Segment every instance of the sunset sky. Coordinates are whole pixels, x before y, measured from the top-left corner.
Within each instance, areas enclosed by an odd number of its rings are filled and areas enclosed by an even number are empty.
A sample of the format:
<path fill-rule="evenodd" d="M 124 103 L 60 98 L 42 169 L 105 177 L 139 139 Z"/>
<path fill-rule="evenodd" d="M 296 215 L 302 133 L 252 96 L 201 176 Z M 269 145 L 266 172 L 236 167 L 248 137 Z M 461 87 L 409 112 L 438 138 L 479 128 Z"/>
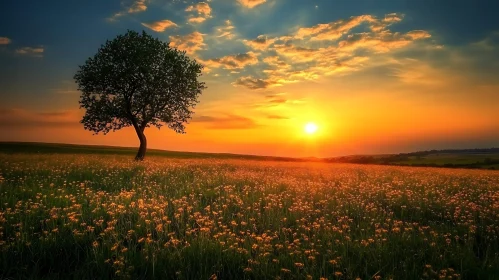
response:
<path fill-rule="evenodd" d="M 150 148 L 189 151 L 221 152 L 287 156 L 330 156 L 354 154 L 395 153 L 430 149 L 499 147 L 499 1 L 420 0 L 214 0 L 203 2 L 163 0 L 107 1 L 98 0 L 76 1 L 17 1 L 2 1 L 0 6 L 0 141 L 26 141 L 131 146 L 139 146 L 133 127 L 98 137 L 85 130 L 79 122 L 84 112 L 78 108 L 79 95 L 72 77 L 87 58 L 94 55 L 101 44 L 130 29 L 138 31 L 144 30 L 182 50 L 206 66 L 202 78 L 207 85 L 184 136 L 165 129 L 150 128 L 145 131 Z M 317 124 L 317 132 L 310 135 L 304 134 L 304 126 L 310 122 Z"/>

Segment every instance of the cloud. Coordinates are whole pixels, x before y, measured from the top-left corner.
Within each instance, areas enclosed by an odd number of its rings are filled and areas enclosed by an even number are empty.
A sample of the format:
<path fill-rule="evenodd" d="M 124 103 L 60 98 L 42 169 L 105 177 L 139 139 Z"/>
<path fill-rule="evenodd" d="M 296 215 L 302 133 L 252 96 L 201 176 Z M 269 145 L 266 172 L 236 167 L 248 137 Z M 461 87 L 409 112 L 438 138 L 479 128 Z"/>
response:
<path fill-rule="evenodd" d="M 285 119 L 289 119 L 289 117 L 278 115 L 268 115 L 267 118 L 272 119 L 281 120 Z"/>
<path fill-rule="evenodd" d="M 470 48 L 471 47 L 478 50 L 489 51 L 493 51 L 498 49 L 499 45 L 499 31 L 496 31 L 491 34 L 482 40 L 475 42 L 470 44 Z"/>
<path fill-rule="evenodd" d="M 258 124 L 253 120 L 249 118 L 231 114 L 223 116 L 204 116 L 194 117 L 191 122 L 194 123 L 202 123 L 206 124 L 206 127 L 210 129 L 250 129 L 258 127 Z"/>
<path fill-rule="evenodd" d="M 0 37 L 0 45 L 7 45 L 11 43 L 11 39 L 10 39 L 6 37 Z"/>
<path fill-rule="evenodd" d="M 228 40 L 232 39 L 236 36 L 235 35 L 233 31 L 235 28 L 231 21 L 230 20 L 226 20 L 225 22 L 224 20 L 224 25 L 216 28 L 216 35 L 214 35 L 218 38 L 224 38 Z"/>
<path fill-rule="evenodd" d="M 270 103 L 279 104 L 288 102 L 287 101 L 287 99 L 282 97 L 271 97 L 273 98 L 269 98 L 268 101 Z"/>
<path fill-rule="evenodd" d="M 16 49 L 15 53 L 22 55 L 32 56 L 37 57 L 43 57 L 44 49 L 44 47 L 34 47 L 36 48 L 28 47 L 24 47 L 22 48 Z"/>
<path fill-rule="evenodd" d="M 185 11 L 190 12 L 194 12 L 194 11 L 198 13 L 206 16 L 210 16 L 212 10 L 208 3 L 203 2 L 197 3 L 199 4 L 189 6 Z"/>
<path fill-rule="evenodd" d="M 204 22 L 207 18 L 201 17 L 190 17 L 188 20 L 189 23 L 200 23 Z"/>
<path fill-rule="evenodd" d="M 450 45 L 445 48 L 438 44 L 424 45 L 415 50 L 400 53 L 392 58 L 387 66 L 391 70 L 391 74 L 402 82 L 408 84 L 422 86 L 430 86 L 432 90 L 438 88 L 441 93 L 445 90 L 442 87 L 449 87 L 451 86 L 463 91 L 472 92 L 476 100 L 490 100 L 490 90 L 477 89 L 478 86 L 489 86 L 496 87 L 499 83 L 496 78 L 499 68 L 499 61 L 490 58 L 499 56 L 499 33 L 493 33 L 483 39 L 465 45 L 455 46 Z M 425 33 L 417 31 L 415 37 L 426 37 Z M 499 97 L 496 90 L 495 97 Z"/>
<path fill-rule="evenodd" d="M 196 51 L 201 50 L 206 46 L 204 43 L 203 34 L 197 31 L 194 32 L 183 36 L 178 35 L 169 37 L 172 46 L 178 48 L 176 49 L 184 50 L 189 54 L 194 54 Z"/>
<path fill-rule="evenodd" d="M 254 107 L 261 110 L 271 109 L 275 109 L 279 107 L 294 105 L 298 105 L 306 103 L 306 99 L 302 98 L 291 98 L 287 97 L 285 93 L 279 93 L 277 94 L 270 94 L 265 96 L 265 100 L 253 104 L 253 108 Z M 272 114 L 267 117 L 274 119 L 287 119 L 289 118 L 280 115 Z"/>
<path fill-rule="evenodd" d="M 17 108 L 0 108 L 0 127 L 44 127 L 51 126 L 51 127 L 58 126 L 78 126 L 81 116 L 80 112 L 76 110 L 64 111 L 55 111 L 35 112 Z"/>
<path fill-rule="evenodd" d="M 432 36 L 427 31 L 421 30 L 415 30 L 407 33 L 406 36 L 410 37 L 413 40 L 424 39 L 429 38 Z"/>
<path fill-rule="evenodd" d="M 391 13 L 385 15 L 384 19 L 380 20 L 376 20 L 372 22 L 370 27 L 372 31 L 377 32 L 381 31 L 387 28 L 391 25 L 402 21 L 405 15 L 397 13 Z"/>
<path fill-rule="evenodd" d="M 380 19 L 372 15 L 366 15 L 354 16 L 347 19 L 318 24 L 310 27 L 301 27 L 291 34 L 269 39 L 262 35 L 252 40 L 242 40 L 246 45 L 258 50 L 267 50 L 268 55 L 261 60 L 268 66 L 257 71 L 266 75 L 258 77 L 248 76 L 238 78 L 232 85 L 236 86 L 244 86 L 251 89 L 260 89 L 305 81 L 313 81 L 329 75 L 342 75 L 364 69 L 375 62 L 388 61 L 388 54 L 393 54 L 398 50 L 408 47 L 416 42 L 430 38 L 431 34 L 424 30 L 412 30 L 405 33 L 392 31 L 388 28 L 393 24 L 403 20 L 403 15 L 392 13 Z"/>
<path fill-rule="evenodd" d="M 433 87 L 440 86 L 444 86 L 453 80 L 456 80 L 453 82 L 458 82 L 459 77 L 453 77 L 442 71 L 421 60 L 408 58 L 396 60 L 393 61 L 393 76 L 397 77 L 400 81 L 407 84 L 423 86 L 429 86 Z"/>
<path fill-rule="evenodd" d="M 253 65 L 258 63 L 257 53 L 252 52 L 248 52 L 246 53 L 242 53 L 234 55 L 230 55 L 219 58 L 212 59 L 206 60 L 203 62 L 207 67 L 212 68 L 220 68 L 232 70 L 237 69 L 241 69 L 249 65 Z"/>
<path fill-rule="evenodd" d="M 431 36 L 428 32 L 420 30 L 416 30 L 404 34 L 400 33 L 393 33 L 389 31 L 385 31 L 377 33 L 363 33 L 351 34 L 344 40 L 339 43 L 339 50 L 350 52 L 360 49 L 366 49 L 378 53 L 390 52 L 388 51 L 401 48 L 407 46 L 416 40 L 430 38 Z"/>
<path fill-rule="evenodd" d="M 264 89 L 272 85 L 270 81 L 247 76 L 248 77 L 242 77 L 237 79 L 233 84 L 233 85 L 238 86 L 244 86 L 250 89 Z"/>
<path fill-rule="evenodd" d="M 290 44 L 279 44 L 274 46 L 274 50 L 278 53 L 277 54 L 285 57 L 292 58 L 296 62 L 304 62 L 316 60 L 320 57 L 320 52 L 325 49 L 317 49 L 302 47 Z"/>
<path fill-rule="evenodd" d="M 211 17 L 211 14 L 212 10 L 208 3 L 204 2 L 200 2 L 195 5 L 192 5 L 186 8 L 185 12 L 193 12 L 197 14 L 197 16 L 192 15 L 188 18 L 188 22 L 191 23 L 201 23 Z"/>
<path fill-rule="evenodd" d="M 124 7 L 123 11 L 121 11 L 108 18 L 109 21 L 114 21 L 121 17 L 126 15 L 128 14 L 132 14 L 146 11 L 147 9 L 147 5 L 148 1 L 146 0 L 134 0 L 131 4 L 127 5 L 122 4 Z"/>
<path fill-rule="evenodd" d="M 251 40 L 243 40 L 244 44 L 256 50 L 265 50 L 272 44 L 277 40 L 275 39 L 270 39 L 266 37 L 268 36 L 262 35 L 261 35 L 256 38 L 257 39 Z"/>
<path fill-rule="evenodd" d="M 146 0 L 136 0 L 130 7 L 128 10 L 128 13 L 135 13 L 142 12 L 146 10 L 147 10 Z"/>
<path fill-rule="evenodd" d="M 173 22 L 169 20 L 160 20 L 162 21 L 158 21 L 149 23 L 142 23 L 142 25 L 154 31 L 159 32 L 164 32 L 166 29 L 174 27 L 178 27 L 178 25 Z"/>
<path fill-rule="evenodd" d="M 384 19 L 379 19 L 372 15 L 367 15 L 353 16 L 348 19 L 343 19 L 328 23 L 323 23 L 310 27 L 304 27 L 300 28 L 295 32 L 294 37 L 296 39 L 301 39 L 308 38 L 312 41 L 321 41 L 336 40 L 349 33 L 353 29 L 362 25 L 362 24 L 366 24 L 372 32 L 380 32 L 384 30 L 392 24 L 399 22 L 403 19 L 403 15 L 394 13 L 385 15 Z"/>
<path fill-rule="evenodd" d="M 281 59 L 279 56 L 267 56 L 262 60 L 270 66 L 273 67 L 280 68 L 280 69 L 292 67 Z"/>
<path fill-rule="evenodd" d="M 241 5 L 247 8 L 249 8 L 251 9 L 266 2 L 266 0 L 237 0 Z"/>
<path fill-rule="evenodd" d="M 364 23 L 371 23 L 376 21 L 374 17 L 370 15 L 363 15 L 359 16 L 353 16 L 346 20 L 340 20 L 333 22 L 325 24 L 319 24 L 315 26 L 307 28 L 301 28 L 295 33 L 295 38 L 302 39 L 306 37 L 311 37 L 311 41 L 318 40 L 335 40 L 341 37 L 348 32 L 354 28 Z"/>

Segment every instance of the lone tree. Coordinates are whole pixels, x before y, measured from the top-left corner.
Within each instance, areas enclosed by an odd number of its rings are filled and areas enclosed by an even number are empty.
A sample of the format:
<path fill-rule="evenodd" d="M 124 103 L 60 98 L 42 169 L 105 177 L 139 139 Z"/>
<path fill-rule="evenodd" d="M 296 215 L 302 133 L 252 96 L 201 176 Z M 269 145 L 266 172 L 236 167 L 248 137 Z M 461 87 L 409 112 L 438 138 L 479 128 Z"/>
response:
<path fill-rule="evenodd" d="M 169 44 L 149 35 L 144 31 L 140 34 L 130 30 L 124 35 L 120 35 L 100 47 L 96 55 L 88 59 L 79 69 L 74 77 L 81 93 L 79 105 L 86 110 L 81 122 L 86 130 L 92 131 L 97 135 L 100 131 L 104 134 L 129 126 L 133 126 L 140 141 L 140 146 L 135 160 L 144 160 L 147 147 L 147 141 L 144 131 L 146 127 L 154 126 L 159 129 L 164 125 L 178 133 L 185 133 L 185 124 L 190 119 L 198 97 L 206 87 L 204 83 L 199 81 L 203 67 L 194 60 L 187 57 L 185 53 L 169 46 Z"/>

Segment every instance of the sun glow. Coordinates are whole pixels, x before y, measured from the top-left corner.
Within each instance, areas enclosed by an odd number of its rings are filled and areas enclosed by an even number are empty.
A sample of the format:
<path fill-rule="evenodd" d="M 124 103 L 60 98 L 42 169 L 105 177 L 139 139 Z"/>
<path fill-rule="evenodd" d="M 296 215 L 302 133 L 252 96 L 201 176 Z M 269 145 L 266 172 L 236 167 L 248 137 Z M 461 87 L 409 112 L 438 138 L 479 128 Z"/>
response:
<path fill-rule="evenodd" d="M 318 126 L 314 123 L 310 122 L 305 125 L 304 129 L 307 134 L 313 134 L 318 130 Z"/>

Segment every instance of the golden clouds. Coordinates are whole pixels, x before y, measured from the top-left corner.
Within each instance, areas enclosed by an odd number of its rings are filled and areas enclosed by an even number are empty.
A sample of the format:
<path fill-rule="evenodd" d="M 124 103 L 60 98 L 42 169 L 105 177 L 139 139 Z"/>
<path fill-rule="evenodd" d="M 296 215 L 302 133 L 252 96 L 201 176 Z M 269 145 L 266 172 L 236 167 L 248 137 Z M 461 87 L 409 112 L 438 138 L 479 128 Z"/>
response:
<path fill-rule="evenodd" d="M 180 36 L 178 35 L 169 37 L 172 46 L 178 48 L 176 49 L 184 50 L 189 54 L 193 54 L 197 51 L 203 49 L 205 46 L 203 36 L 203 34 L 199 32 L 195 31 L 195 32 L 188 34 L 184 36 Z"/>
<path fill-rule="evenodd" d="M 107 19 L 109 21 L 114 21 L 123 16 L 124 16 L 128 14 L 132 14 L 146 11 L 148 7 L 147 8 L 148 1 L 146 0 L 135 0 L 130 4 L 129 4 L 127 8 L 124 9 L 124 10 L 117 13 Z"/>
<path fill-rule="evenodd" d="M 266 2 L 266 0 L 237 0 L 241 5 L 247 8 L 249 8 L 251 9 Z"/>
<path fill-rule="evenodd" d="M 223 116 L 201 116 L 193 118 L 192 121 L 194 123 L 200 123 L 205 124 L 205 127 L 211 129 L 250 129 L 255 128 L 258 126 L 256 122 L 249 118 L 237 115 L 232 114 L 228 114 Z"/>
<path fill-rule="evenodd" d="M 269 45 L 273 44 L 276 40 L 277 39 L 268 38 L 268 37 L 264 35 L 261 35 L 256 38 L 257 39 L 249 40 L 243 40 L 244 44 L 245 44 L 253 49 L 258 50 L 263 50 L 267 49 Z"/>
<path fill-rule="evenodd" d="M 211 17 L 211 14 L 212 10 L 208 3 L 204 2 L 200 2 L 195 5 L 188 6 L 185 10 L 187 12 L 192 12 L 197 13 L 197 16 L 191 16 L 188 18 L 188 22 L 191 23 L 201 23 L 205 21 L 207 19 Z"/>
<path fill-rule="evenodd" d="M 352 17 L 346 20 L 340 20 L 333 22 L 325 24 L 319 24 L 315 26 L 307 28 L 301 28 L 296 32 L 295 37 L 297 39 L 302 39 L 308 37 L 312 40 L 335 40 L 347 33 L 354 28 L 364 23 L 374 23 L 377 21 L 374 16 L 368 15 L 361 15 Z"/>
<path fill-rule="evenodd" d="M 203 17 L 190 17 L 188 20 L 189 23 L 200 23 L 204 22 L 207 18 Z"/>
<path fill-rule="evenodd" d="M 351 30 L 364 24 L 373 32 L 378 33 L 383 31 L 393 24 L 402 21 L 403 15 L 395 13 L 385 15 L 384 19 L 379 19 L 372 15 L 367 15 L 353 16 L 347 19 L 343 19 L 327 23 L 323 23 L 310 27 L 302 27 L 297 30 L 292 38 L 297 39 L 301 39 L 308 38 L 312 41 L 321 41 L 336 40 L 349 33 Z"/>
<path fill-rule="evenodd" d="M 410 37 L 413 40 L 415 40 L 429 38 L 431 37 L 431 33 L 430 35 L 427 31 L 421 30 L 415 30 L 407 33 L 406 36 Z"/>
<path fill-rule="evenodd" d="M 79 126 L 80 113 L 78 110 L 56 111 L 35 112 L 23 109 L 15 108 L 0 108 L 0 127 L 22 126 L 23 127 L 51 126 L 55 127 L 64 126 Z"/>
<path fill-rule="evenodd" d="M 11 43 L 11 40 L 9 38 L 5 37 L 0 37 L 0 45 L 6 45 Z"/>
<path fill-rule="evenodd" d="M 431 34 L 424 30 L 414 30 L 403 33 L 390 31 L 389 26 L 402 20 L 404 15 L 393 13 L 379 19 L 372 15 L 361 15 L 326 23 L 322 23 L 309 27 L 300 27 L 293 33 L 271 38 L 262 35 L 253 40 L 243 40 L 244 44 L 252 49 L 263 51 L 269 55 L 262 59 L 269 66 L 261 71 L 266 76 L 256 78 L 251 76 L 241 77 L 233 84 L 237 86 L 245 86 L 251 89 L 259 89 L 307 80 L 316 80 L 324 76 L 360 70 L 369 65 L 370 56 L 376 54 L 386 54 L 407 47 L 416 41 L 430 38 Z"/>
<path fill-rule="evenodd" d="M 212 59 L 207 60 L 203 62 L 207 67 L 212 68 L 220 68 L 227 69 L 231 70 L 244 68 L 244 66 L 257 64 L 258 62 L 257 54 L 253 52 L 248 52 L 246 53 L 242 53 L 234 55 L 228 55 L 223 57 Z"/>
<path fill-rule="evenodd" d="M 279 56 L 267 56 L 262 60 L 270 66 L 273 67 L 277 67 L 282 69 L 283 68 L 287 68 L 291 66 L 285 62 L 281 60 Z"/>
<path fill-rule="evenodd" d="M 205 16 L 210 16 L 212 10 L 208 3 L 202 2 L 198 3 L 198 4 L 187 7 L 185 11 L 189 12 L 193 12 L 194 11 Z"/>
<path fill-rule="evenodd" d="M 230 20 L 226 20 L 225 22 L 224 20 L 224 25 L 216 28 L 216 35 L 214 35 L 218 38 L 224 38 L 229 40 L 235 37 L 234 31 L 235 27 L 234 26 Z"/>
<path fill-rule="evenodd" d="M 128 13 L 135 13 L 142 12 L 146 10 L 147 10 L 146 0 L 138 0 L 134 2 L 133 3 L 130 7 L 129 6 Z"/>
<path fill-rule="evenodd" d="M 22 48 L 16 49 L 16 54 L 33 56 L 36 57 L 42 57 L 44 53 L 44 47 L 34 47 L 36 48 L 28 47 L 24 47 Z"/>
<path fill-rule="evenodd" d="M 250 89 L 261 89 L 269 87 L 271 84 L 270 80 L 265 80 L 252 77 L 247 76 L 249 77 L 242 77 L 237 79 L 233 84 L 233 85 L 238 86 L 244 86 Z"/>
<path fill-rule="evenodd" d="M 164 32 L 166 29 L 174 27 L 175 27 L 179 26 L 173 22 L 169 20 L 162 20 L 158 21 L 149 23 L 142 23 L 142 25 L 154 31 L 159 32 Z"/>

